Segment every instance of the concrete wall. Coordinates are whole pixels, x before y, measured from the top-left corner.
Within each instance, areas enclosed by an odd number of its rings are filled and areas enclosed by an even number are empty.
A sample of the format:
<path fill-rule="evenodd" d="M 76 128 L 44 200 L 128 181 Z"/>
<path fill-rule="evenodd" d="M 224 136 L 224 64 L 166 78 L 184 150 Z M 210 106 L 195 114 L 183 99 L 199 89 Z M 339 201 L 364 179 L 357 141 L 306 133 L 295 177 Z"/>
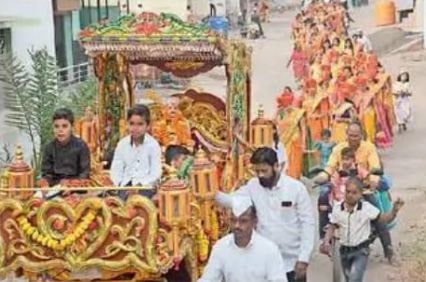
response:
<path fill-rule="evenodd" d="M 25 63 L 29 63 L 29 56 L 27 50 L 30 48 L 39 49 L 45 47 L 52 56 L 55 56 L 55 48 L 52 0 L 1 0 L 0 17 L 0 25 L 12 28 L 11 29 L 12 45 L 12 49 L 15 55 Z"/>

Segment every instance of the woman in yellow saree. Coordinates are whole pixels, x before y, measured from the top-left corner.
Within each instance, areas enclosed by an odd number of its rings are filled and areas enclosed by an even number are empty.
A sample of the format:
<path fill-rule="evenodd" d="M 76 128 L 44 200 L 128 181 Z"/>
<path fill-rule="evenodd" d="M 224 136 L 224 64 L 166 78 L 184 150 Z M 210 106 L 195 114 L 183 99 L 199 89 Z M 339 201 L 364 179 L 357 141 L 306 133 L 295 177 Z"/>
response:
<path fill-rule="evenodd" d="M 352 86 L 346 83 L 344 83 L 337 87 L 337 103 L 332 113 L 332 124 L 331 128 L 332 134 L 331 140 L 336 143 L 338 143 L 346 141 L 346 131 L 349 124 L 353 121 L 357 119 L 357 113 L 354 105 L 351 100 L 348 99 L 349 95 L 354 91 Z"/>
<path fill-rule="evenodd" d="M 321 79 L 322 72 L 321 67 L 322 65 L 323 55 L 318 53 L 319 54 L 316 54 L 314 61 L 310 68 L 310 76 L 314 81 L 320 81 Z"/>
<path fill-rule="evenodd" d="M 321 115 L 322 129 L 329 129 L 330 127 L 330 115 L 329 115 L 331 108 L 331 104 L 330 102 L 332 87 L 330 84 L 331 76 L 331 68 L 328 66 L 323 66 L 323 73 L 322 80 L 319 86 L 317 96 L 317 101 L 319 105 L 319 111 Z"/>
<path fill-rule="evenodd" d="M 294 97 L 291 93 L 287 93 L 279 96 L 279 101 L 278 110 L 275 119 L 279 132 L 283 133 L 280 138 L 285 147 L 288 158 L 288 164 L 287 175 L 297 179 L 301 178 L 303 167 L 304 141 L 305 131 L 302 125 L 305 112 L 304 110 L 297 108 L 292 105 Z"/>
<path fill-rule="evenodd" d="M 359 111 L 359 115 L 360 121 L 363 126 L 364 131 L 365 135 L 367 141 L 374 143 L 376 134 L 376 115 L 374 106 L 373 101 L 375 95 L 373 91 L 368 88 L 367 81 L 365 77 L 359 74 L 356 80 L 356 84 L 358 88 L 357 96 L 355 102 L 357 104 Z"/>

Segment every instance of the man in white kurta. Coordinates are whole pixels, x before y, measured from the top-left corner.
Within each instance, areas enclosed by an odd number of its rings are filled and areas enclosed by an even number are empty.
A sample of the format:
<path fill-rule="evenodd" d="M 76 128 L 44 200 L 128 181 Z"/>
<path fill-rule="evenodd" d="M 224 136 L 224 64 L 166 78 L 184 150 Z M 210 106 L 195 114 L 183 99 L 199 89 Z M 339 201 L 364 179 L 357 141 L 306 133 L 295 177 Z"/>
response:
<path fill-rule="evenodd" d="M 283 270 L 284 266 L 283 261 L 278 248 L 274 243 L 263 237 L 254 231 L 257 220 L 256 212 L 249 197 L 235 197 L 232 201 L 232 205 L 233 215 L 231 225 L 232 233 L 222 238 L 214 245 L 207 265 L 202 276 L 197 282 L 287 282 L 286 276 Z"/>
<path fill-rule="evenodd" d="M 299 181 L 288 176 L 281 172 L 278 160 L 277 155 L 273 149 L 264 147 L 256 150 L 252 155 L 251 162 L 258 177 L 254 177 L 245 185 L 241 187 L 230 195 L 225 193 L 219 192 L 215 199 L 223 206 L 228 207 L 232 206 L 232 198 L 236 196 L 246 196 L 250 197 L 257 211 L 258 217 L 257 232 L 278 245 L 284 261 L 284 272 L 287 273 L 287 277 L 290 282 L 303 282 L 307 281 L 306 275 L 307 269 L 314 246 L 315 234 L 315 220 L 311 201 L 308 193 L 304 185 Z"/>

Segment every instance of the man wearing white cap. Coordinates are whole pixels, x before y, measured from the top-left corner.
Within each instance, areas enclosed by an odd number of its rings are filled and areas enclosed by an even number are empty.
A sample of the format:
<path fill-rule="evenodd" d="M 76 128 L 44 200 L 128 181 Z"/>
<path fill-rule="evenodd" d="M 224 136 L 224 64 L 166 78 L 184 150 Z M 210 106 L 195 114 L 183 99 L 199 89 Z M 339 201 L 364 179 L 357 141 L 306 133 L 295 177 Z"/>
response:
<path fill-rule="evenodd" d="M 290 177 L 285 175 L 280 168 L 276 152 L 271 148 L 264 147 L 256 150 L 251 157 L 251 162 L 256 173 L 257 177 L 252 178 L 247 184 L 241 187 L 231 195 L 219 192 L 216 197 L 217 202 L 223 206 L 228 207 L 232 207 L 232 198 L 236 196 L 246 196 L 250 197 L 257 211 L 258 217 L 257 231 L 261 235 L 269 239 L 278 245 L 284 262 L 284 271 L 287 275 L 288 282 L 307 282 L 306 274 L 311 254 L 314 248 L 315 232 L 315 222 L 312 205 L 309 195 L 304 185 L 299 181 Z"/>
<path fill-rule="evenodd" d="M 373 51 L 372 43 L 371 42 L 369 38 L 365 35 L 361 29 L 358 29 L 355 34 L 356 34 L 358 38 L 357 40 L 359 44 L 363 47 L 364 52 L 368 53 L 372 51 Z"/>
<path fill-rule="evenodd" d="M 278 248 L 274 243 L 256 233 L 255 228 L 257 221 L 256 211 L 249 197 L 239 196 L 232 198 L 232 218 L 231 223 L 232 233 L 222 238 L 214 245 L 207 265 L 202 276 L 197 282 L 287 282 L 285 273 L 283 272 L 284 264 Z"/>

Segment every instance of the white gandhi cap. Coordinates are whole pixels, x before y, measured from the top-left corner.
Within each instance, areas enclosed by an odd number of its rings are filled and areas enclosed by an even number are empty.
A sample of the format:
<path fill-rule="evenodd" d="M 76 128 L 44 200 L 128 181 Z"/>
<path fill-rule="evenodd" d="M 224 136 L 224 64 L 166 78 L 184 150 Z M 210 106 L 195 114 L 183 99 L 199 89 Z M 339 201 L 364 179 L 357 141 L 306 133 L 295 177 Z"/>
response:
<path fill-rule="evenodd" d="M 253 204 L 251 198 L 246 196 L 238 196 L 236 195 L 232 197 L 232 212 L 234 216 L 239 217 L 251 207 L 253 206 Z"/>

